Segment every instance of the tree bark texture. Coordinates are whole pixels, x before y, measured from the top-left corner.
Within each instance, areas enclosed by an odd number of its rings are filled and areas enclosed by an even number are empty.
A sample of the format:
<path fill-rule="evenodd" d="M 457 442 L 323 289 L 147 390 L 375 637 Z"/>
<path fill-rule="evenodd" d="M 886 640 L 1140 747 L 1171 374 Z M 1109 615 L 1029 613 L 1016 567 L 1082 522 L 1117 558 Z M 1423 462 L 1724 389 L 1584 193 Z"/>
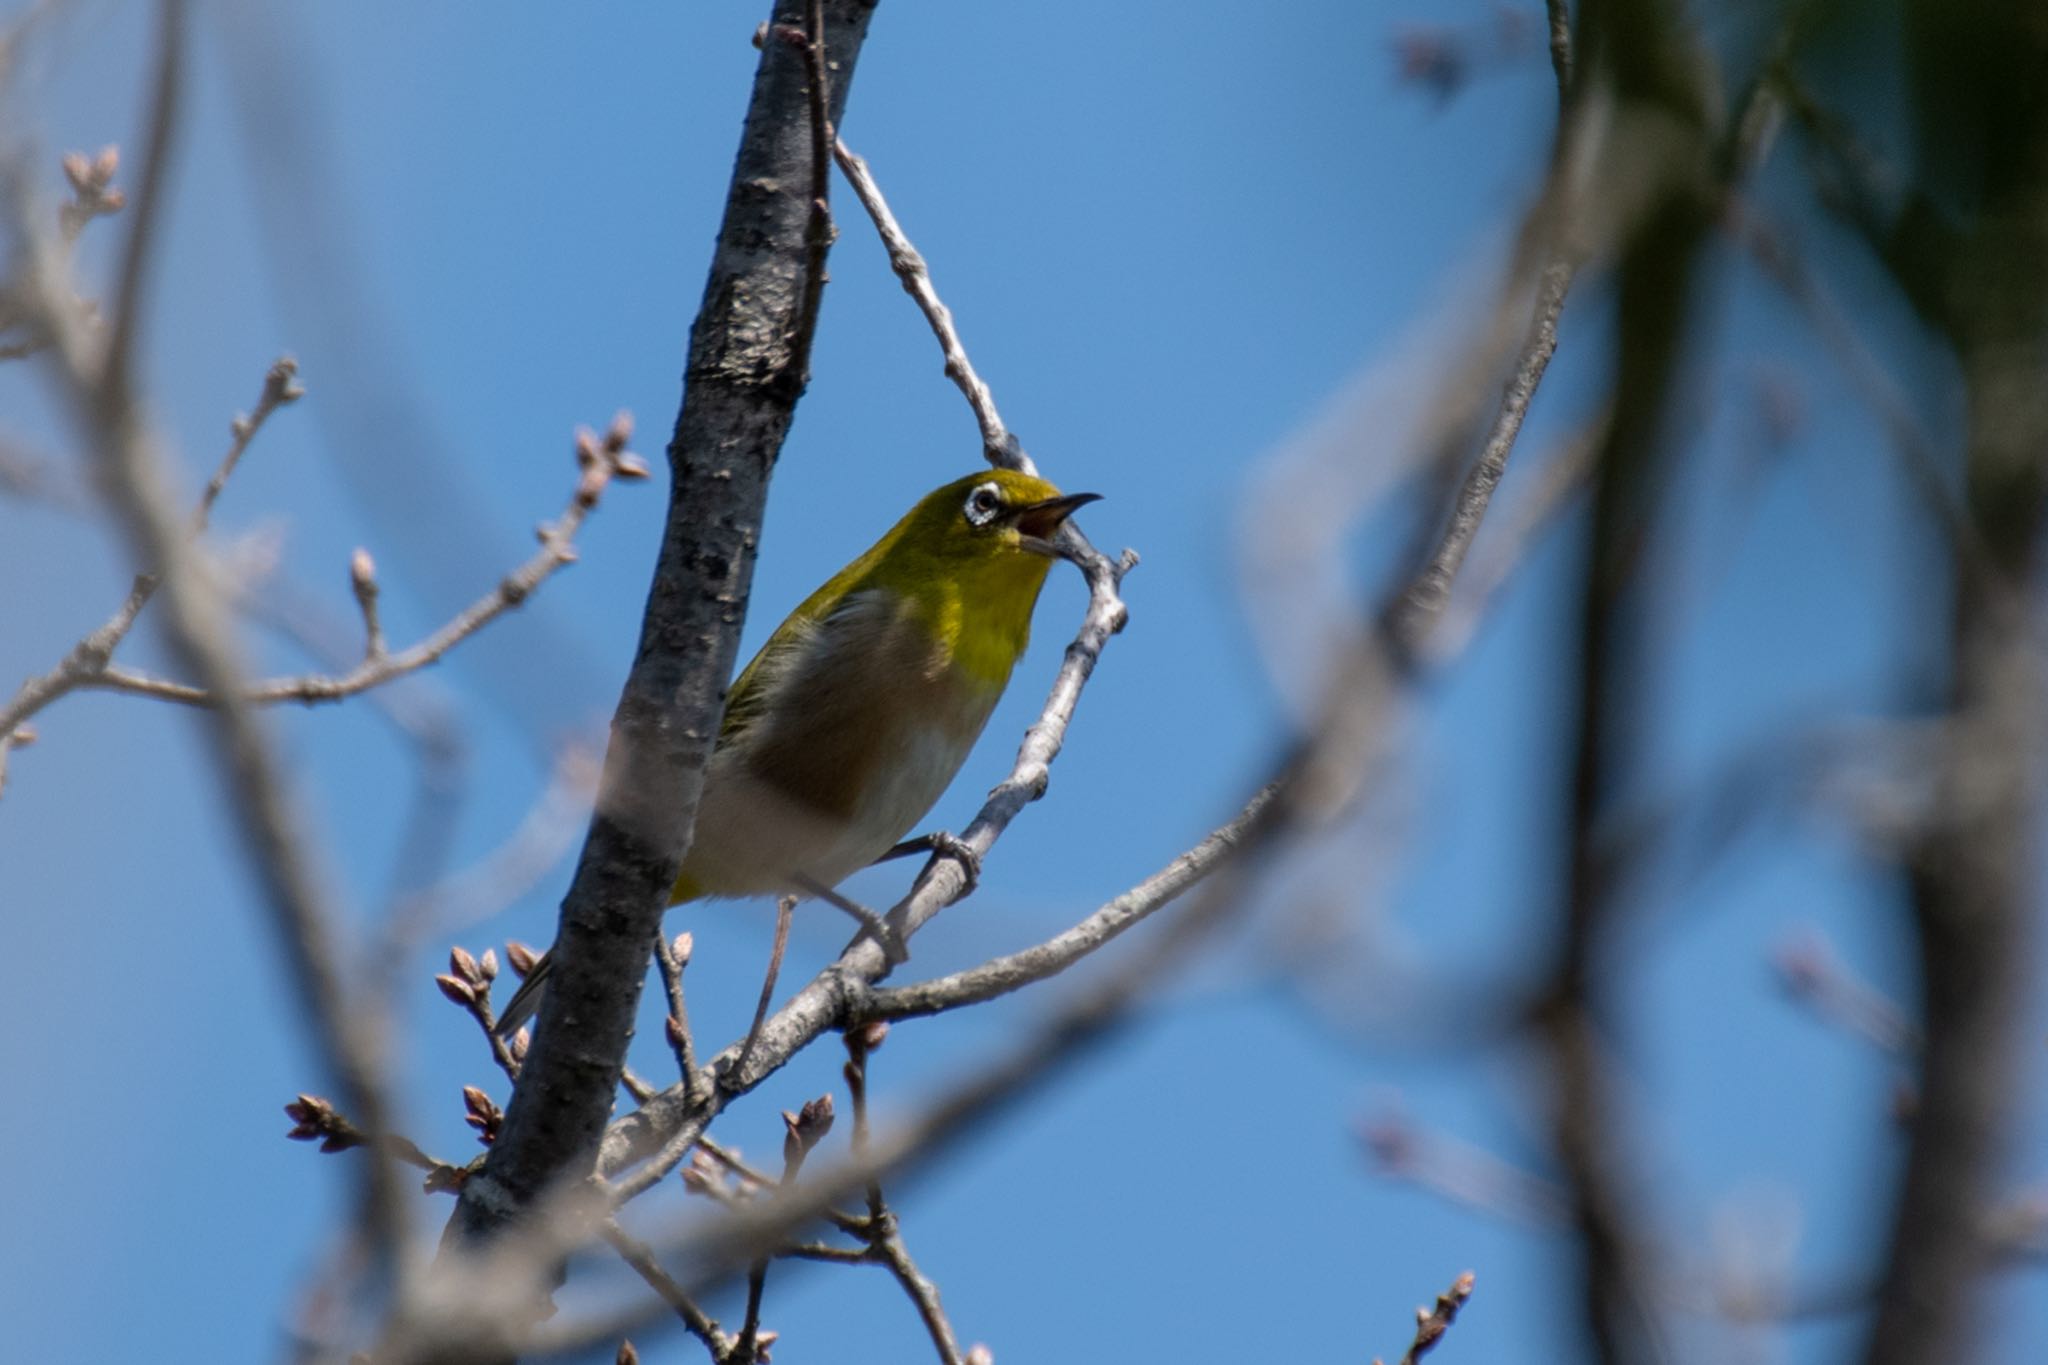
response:
<path fill-rule="evenodd" d="M 672 480 L 666 524 L 635 658 L 614 718 L 598 806 L 562 909 L 551 981 L 523 1069 L 484 1169 L 466 1185 L 449 1230 L 452 1238 L 481 1239 L 505 1229 L 557 1184 L 589 1175 L 611 1112 L 650 954 L 689 836 L 736 655 L 771 473 L 808 377 L 807 293 L 822 284 L 822 270 L 812 270 L 812 204 L 823 189 L 816 176 L 804 0 L 778 0 L 760 40 L 761 56 L 704 299 L 691 332 L 681 407 L 668 453 Z M 831 120 L 838 121 L 875 0 L 824 0 L 823 29 Z"/>

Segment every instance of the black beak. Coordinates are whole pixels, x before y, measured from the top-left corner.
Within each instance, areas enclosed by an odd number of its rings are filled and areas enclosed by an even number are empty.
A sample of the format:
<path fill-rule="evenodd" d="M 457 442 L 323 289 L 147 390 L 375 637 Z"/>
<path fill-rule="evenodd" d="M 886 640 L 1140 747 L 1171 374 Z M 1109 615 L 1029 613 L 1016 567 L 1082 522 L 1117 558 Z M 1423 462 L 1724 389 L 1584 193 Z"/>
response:
<path fill-rule="evenodd" d="M 1013 519 L 1028 549 L 1044 548 L 1038 552 L 1051 554 L 1053 538 L 1061 526 L 1078 508 L 1100 499 L 1101 495 L 1090 493 L 1075 493 L 1047 499 L 1022 506 L 1013 513 Z"/>

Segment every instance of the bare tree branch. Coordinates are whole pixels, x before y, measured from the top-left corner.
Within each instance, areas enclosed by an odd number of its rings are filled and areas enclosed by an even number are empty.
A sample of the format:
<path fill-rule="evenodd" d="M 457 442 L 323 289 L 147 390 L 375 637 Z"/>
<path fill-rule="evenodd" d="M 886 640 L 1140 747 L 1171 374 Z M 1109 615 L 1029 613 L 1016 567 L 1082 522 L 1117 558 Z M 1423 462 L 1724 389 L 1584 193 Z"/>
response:
<path fill-rule="evenodd" d="M 683 403 L 669 450 L 672 478 L 669 514 L 634 665 L 616 716 L 597 813 L 563 908 L 551 984 L 506 1120 L 483 1171 L 466 1184 L 450 1230 L 457 1245 L 478 1243 L 508 1229 L 562 1182 L 578 1181 L 590 1168 L 611 1106 L 653 940 L 689 839 L 740 631 L 769 477 L 804 384 L 808 358 L 796 320 L 812 287 L 809 239 L 816 195 L 786 189 L 810 181 L 812 75 L 804 55 L 785 41 L 764 42 L 717 250 L 691 341 Z M 823 9 L 822 55 L 834 73 L 826 114 L 840 118 L 873 0 L 832 0 Z M 802 28 L 809 12 L 799 0 L 777 0 L 769 29 Z M 427 1354 L 450 1347 L 434 1323 L 411 1322 Z"/>
<path fill-rule="evenodd" d="M 1557 346 L 1557 327 L 1576 269 L 1576 262 L 1559 247 L 1559 253 L 1540 272 L 1534 316 L 1479 457 L 1467 470 L 1434 553 L 1410 583 L 1393 611 L 1389 627 L 1398 646 L 1407 653 L 1418 651 L 1449 599 L 1450 586 L 1464 561 L 1506 468 L 1531 402 Z"/>
<path fill-rule="evenodd" d="M 841 141 L 834 145 L 839 164 L 877 228 L 899 281 L 924 315 L 943 352 L 946 375 L 960 388 L 979 424 L 985 457 L 991 465 L 1035 475 L 1036 467 L 1000 418 L 991 390 L 974 369 L 959 338 L 951 313 L 936 292 L 927 264 L 896 219 L 863 158 L 855 154 Z"/>
<path fill-rule="evenodd" d="M 1460 1275 L 1446 1292 L 1439 1295 L 1433 1308 L 1421 1307 L 1416 1310 L 1417 1328 L 1411 1344 L 1402 1357 L 1400 1365 L 1414 1365 L 1433 1350 L 1448 1331 L 1474 1290 L 1476 1279 L 1473 1273 L 1468 1271 Z M 1381 1365 L 1377 1358 L 1373 1365 Z"/>
<path fill-rule="evenodd" d="M 1901 849 L 1919 969 L 1920 1058 L 1917 1103 L 1865 1359 L 1875 1365 L 1972 1358 L 1982 1335 L 1979 1291 L 1988 1262 L 1982 1230 L 2016 1135 L 2016 1083 L 2029 1030 L 2030 973 L 2040 942 L 2040 808 L 2044 759 L 2037 601 L 2014 602 L 1998 585 L 2039 583 L 2048 492 L 2048 126 L 2038 75 L 2048 58 L 2048 30 L 2034 10 L 1972 5 L 1965 17 L 1919 0 L 1906 9 L 1916 46 L 1911 93 L 1918 197 L 1955 204 L 1890 263 L 1899 288 L 1942 328 L 1958 363 L 1967 421 L 1962 501 L 1993 572 L 1979 575 L 1961 558 L 1949 581 L 1948 631 L 1927 633 L 1942 646 L 1949 739 L 1935 767 L 1934 819 Z M 1976 189 L 1952 199 L 1944 177 L 1967 157 Z"/>
<path fill-rule="evenodd" d="M 365 658 L 354 669 L 342 674 L 309 674 L 243 683 L 236 696 L 242 704 L 260 706 L 292 702 L 311 704 L 344 700 L 432 665 L 465 640 L 526 600 L 549 576 L 577 560 L 574 538 L 612 480 L 645 478 L 646 466 L 624 447 L 631 434 L 631 418 L 621 412 L 602 440 L 580 432 L 577 449 L 584 472 L 560 518 L 537 529 L 540 549 L 483 596 L 424 639 L 396 653 L 382 647 L 382 634 L 372 605 L 376 594 L 374 568 L 359 551 L 351 566 L 352 587 L 363 607 L 366 635 Z M 68 687 L 120 692 L 198 707 L 220 707 L 220 694 L 201 687 L 158 678 L 111 663 L 68 679 Z"/>
<path fill-rule="evenodd" d="M 723 1365 L 735 1357 L 735 1344 L 673 1278 L 663 1270 L 651 1249 L 628 1233 L 614 1220 L 607 1220 L 602 1229 L 603 1238 L 620 1256 L 673 1310 L 688 1330 L 704 1344 L 716 1365 Z"/>
<path fill-rule="evenodd" d="M 1077 924 L 1041 944 L 937 979 L 867 992 L 852 1014 L 856 1020 L 887 1020 L 930 1015 L 988 1001 L 1061 972 L 1172 901 L 1234 853 L 1271 798 L 1273 788 L 1262 788 L 1236 816 L 1149 878 L 1115 898 Z"/>
<path fill-rule="evenodd" d="M 123 603 L 108 620 L 80 640 L 52 670 L 27 680 L 0 710 L 0 736 L 11 735 L 17 728 L 47 706 L 72 691 L 93 686 L 111 670 L 111 658 L 157 590 L 160 579 L 155 571 L 138 572 Z M 253 412 L 233 422 L 233 440 L 194 515 L 195 528 L 203 530 L 222 487 L 265 422 L 277 408 L 295 401 L 303 392 L 296 381 L 296 366 L 286 357 L 273 364 Z M 0 783 L 4 783 L 4 755 L 0 755 Z"/>

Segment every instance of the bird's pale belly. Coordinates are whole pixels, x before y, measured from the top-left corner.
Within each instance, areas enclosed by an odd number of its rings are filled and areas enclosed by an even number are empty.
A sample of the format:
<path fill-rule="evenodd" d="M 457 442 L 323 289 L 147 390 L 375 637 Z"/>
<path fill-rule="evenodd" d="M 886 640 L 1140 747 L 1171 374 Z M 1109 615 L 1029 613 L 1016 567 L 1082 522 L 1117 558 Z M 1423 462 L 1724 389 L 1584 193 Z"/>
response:
<path fill-rule="evenodd" d="M 721 750 L 712 759 L 679 892 L 720 898 L 782 893 L 804 878 L 831 886 L 872 862 L 910 832 L 938 800 L 958 772 L 1000 694 L 998 689 L 970 687 L 944 697 L 948 689 L 925 689 L 915 715 L 899 719 L 875 745 L 878 760 L 858 784 L 859 793 L 843 813 L 820 808 L 759 777 L 741 754 Z"/>

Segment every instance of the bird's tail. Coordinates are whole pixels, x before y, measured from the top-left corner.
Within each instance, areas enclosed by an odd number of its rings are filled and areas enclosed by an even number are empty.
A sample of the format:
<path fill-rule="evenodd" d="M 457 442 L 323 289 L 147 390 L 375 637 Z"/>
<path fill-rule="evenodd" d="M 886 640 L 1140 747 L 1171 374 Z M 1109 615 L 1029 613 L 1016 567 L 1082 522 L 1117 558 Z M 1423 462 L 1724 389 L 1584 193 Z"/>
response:
<path fill-rule="evenodd" d="M 502 1038 L 509 1038 L 537 1012 L 545 992 L 546 981 L 551 971 L 552 962 L 551 951 L 538 958 L 508 1002 L 493 1027 L 493 1033 Z"/>

